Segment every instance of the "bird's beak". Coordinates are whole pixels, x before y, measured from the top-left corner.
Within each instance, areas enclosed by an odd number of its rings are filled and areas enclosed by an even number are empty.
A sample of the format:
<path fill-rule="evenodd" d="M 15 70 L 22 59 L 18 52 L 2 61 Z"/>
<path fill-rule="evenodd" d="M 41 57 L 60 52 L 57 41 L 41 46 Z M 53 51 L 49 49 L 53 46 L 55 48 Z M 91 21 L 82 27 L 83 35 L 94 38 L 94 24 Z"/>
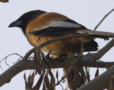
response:
<path fill-rule="evenodd" d="M 23 24 L 22 23 L 21 21 L 16 21 L 12 22 L 9 26 L 10 27 L 19 27 Z"/>

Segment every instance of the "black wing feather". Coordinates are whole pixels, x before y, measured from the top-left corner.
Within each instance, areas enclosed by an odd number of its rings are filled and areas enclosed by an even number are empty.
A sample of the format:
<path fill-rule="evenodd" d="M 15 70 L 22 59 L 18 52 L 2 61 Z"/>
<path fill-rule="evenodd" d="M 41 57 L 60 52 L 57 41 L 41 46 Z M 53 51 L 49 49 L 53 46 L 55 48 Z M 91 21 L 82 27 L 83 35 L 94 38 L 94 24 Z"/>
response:
<path fill-rule="evenodd" d="M 80 28 L 72 27 L 48 27 L 40 30 L 36 30 L 28 33 L 30 34 L 38 36 L 38 35 L 45 36 L 59 36 L 63 34 L 75 32 L 78 30 L 82 30 L 87 28 L 83 26 L 84 25 L 79 24 L 76 22 L 72 20 L 68 19 L 69 20 L 65 20 L 63 21 L 69 22 L 75 24 L 77 24 L 81 26 Z"/>

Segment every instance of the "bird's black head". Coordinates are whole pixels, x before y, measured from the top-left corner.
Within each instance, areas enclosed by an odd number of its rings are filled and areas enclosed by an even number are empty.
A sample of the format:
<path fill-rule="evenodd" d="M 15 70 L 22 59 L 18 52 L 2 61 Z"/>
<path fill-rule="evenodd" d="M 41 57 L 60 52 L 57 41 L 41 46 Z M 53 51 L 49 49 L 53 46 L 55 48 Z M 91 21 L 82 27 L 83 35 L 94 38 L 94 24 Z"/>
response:
<path fill-rule="evenodd" d="M 15 21 L 10 24 L 9 27 L 20 27 L 22 30 L 25 35 L 25 31 L 26 27 L 30 21 L 34 19 L 44 13 L 47 13 L 45 11 L 37 10 L 33 10 L 35 11 L 30 11 L 24 14 Z"/>

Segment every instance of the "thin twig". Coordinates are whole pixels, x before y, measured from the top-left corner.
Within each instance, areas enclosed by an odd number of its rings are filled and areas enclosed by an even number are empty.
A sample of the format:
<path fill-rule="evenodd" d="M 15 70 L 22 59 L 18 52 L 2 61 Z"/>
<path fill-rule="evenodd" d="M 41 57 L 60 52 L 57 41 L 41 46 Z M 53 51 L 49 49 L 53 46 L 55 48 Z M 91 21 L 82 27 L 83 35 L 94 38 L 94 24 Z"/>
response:
<path fill-rule="evenodd" d="M 17 53 L 14 53 L 10 54 L 5 57 L 1 60 L 0 59 L 0 64 L 4 59 L 7 66 L 8 64 L 9 68 L 11 66 L 7 63 L 7 59 L 9 56 L 16 55 L 20 57 L 22 60 L 23 57 Z"/>
<path fill-rule="evenodd" d="M 114 8 L 106 14 L 98 24 L 94 29 L 94 31 L 98 28 L 105 19 L 114 11 Z"/>
<path fill-rule="evenodd" d="M 22 58 L 24 58 L 22 56 L 17 53 L 13 53 L 11 54 L 10 54 L 3 58 L 0 62 L 0 64 L 3 60 L 8 58 L 9 56 L 16 55 Z"/>

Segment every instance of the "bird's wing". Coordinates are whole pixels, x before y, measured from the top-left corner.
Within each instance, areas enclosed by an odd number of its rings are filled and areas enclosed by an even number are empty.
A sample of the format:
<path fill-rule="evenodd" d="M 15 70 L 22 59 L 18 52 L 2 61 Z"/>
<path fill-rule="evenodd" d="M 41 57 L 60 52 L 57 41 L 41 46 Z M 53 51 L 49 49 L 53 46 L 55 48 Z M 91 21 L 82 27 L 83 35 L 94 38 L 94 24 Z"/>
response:
<path fill-rule="evenodd" d="M 65 20 L 61 21 L 52 21 L 49 25 L 42 27 L 44 28 L 39 29 L 29 32 L 29 34 L 36 35 L 52 36 L 56 35 L 60 35 L 68 33 L 76 32 L 78 30 L 83 29 L 87 29 L 85 27 L 77 23 L 72 20 Z"/>

